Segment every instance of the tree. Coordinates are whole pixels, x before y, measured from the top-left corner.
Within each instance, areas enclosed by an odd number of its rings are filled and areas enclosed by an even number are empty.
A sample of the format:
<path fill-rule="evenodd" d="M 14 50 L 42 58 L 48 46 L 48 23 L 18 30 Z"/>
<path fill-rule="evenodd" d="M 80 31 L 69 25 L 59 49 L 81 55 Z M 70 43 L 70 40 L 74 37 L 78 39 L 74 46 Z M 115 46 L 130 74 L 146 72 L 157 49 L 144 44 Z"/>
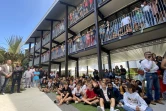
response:
<path fill-rule="evenodd" d="M 23 62 L 27 57 L 29 55 L 26 55 L 22 52 L 24 52 L 22 48 L 23 44 L 23 38 L 19 36 L 12 36 L 10 37 L 5 39 L 6 41 L 7 46 L 6 47 L 2 46 L 0 46 L 0 62 L 3 63 L 7 60 L 9 59 L 13 61 L 13 63 L 23 63 Z"/>

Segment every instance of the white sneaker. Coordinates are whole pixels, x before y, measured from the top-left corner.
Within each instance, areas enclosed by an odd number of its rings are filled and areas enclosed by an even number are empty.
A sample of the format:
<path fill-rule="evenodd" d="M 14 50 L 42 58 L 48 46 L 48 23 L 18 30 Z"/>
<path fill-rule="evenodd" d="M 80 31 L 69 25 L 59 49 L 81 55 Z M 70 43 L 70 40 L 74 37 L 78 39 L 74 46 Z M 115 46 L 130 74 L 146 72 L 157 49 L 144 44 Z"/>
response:
<path fill-rule="evenodd" d="M 97 111 L 102 111 L 102 110 L 100 106 L 97 106 Z"/>
<path fill-rule="evenodd" d="M 115 109 L 114 111 L 121 111 L 119 109 Z"/>
<path fill-rule="evenodd" d="M 79 101 L 75 101 L 75 104 L 79 103 L 77 102 Z"/>

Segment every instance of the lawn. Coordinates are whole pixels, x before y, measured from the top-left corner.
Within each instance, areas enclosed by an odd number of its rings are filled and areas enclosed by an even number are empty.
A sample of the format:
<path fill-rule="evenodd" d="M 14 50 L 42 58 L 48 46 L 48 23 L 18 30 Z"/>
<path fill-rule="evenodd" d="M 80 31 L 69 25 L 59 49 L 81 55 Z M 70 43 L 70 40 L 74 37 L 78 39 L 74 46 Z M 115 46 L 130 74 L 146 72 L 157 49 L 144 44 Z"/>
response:
<path fill-rule="evenodd" d="M 76 108 L 81 111 L 96 111 L 97 109 L 97 107 L 94 107 L 89 105 L 85 105 L 82 103 L 77 103 L 79 104 L 72 103 L 72 105 Z M 119 111 L 125 111 L 121 108 L 117 108 L 121 110 Z M 106 109 L 106 111 L 111 111 L 108 109 Z"/>

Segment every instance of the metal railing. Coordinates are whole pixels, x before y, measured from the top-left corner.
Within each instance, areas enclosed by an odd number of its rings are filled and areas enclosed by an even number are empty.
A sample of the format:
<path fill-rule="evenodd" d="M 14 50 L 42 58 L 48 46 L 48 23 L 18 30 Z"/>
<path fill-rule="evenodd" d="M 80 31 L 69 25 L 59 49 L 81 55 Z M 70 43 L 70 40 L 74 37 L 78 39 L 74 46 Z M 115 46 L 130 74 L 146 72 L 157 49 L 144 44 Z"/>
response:
<path fill-rule="evenodd" d="M 35 51 L 36 50 L 40 49 L 40 43 L 42 42 L 38 42 L 35 47 Z"/>
<path fill-rule="evenodd" d="M 41 56 L 41 61 L 42 63 L 45 62 L 49 61 L 49 56 L 50 52 L 49 51 L 47 52 L 42 55 Z"/>
<path fill-rule="evenodd" d="M 46 35 L 43 40 L 42 45 L 44 45 L 48 43 L 50 39 L 50 33 Z"/>
<path fill-rule="evenodd" d="M 64 26 L 65 28 L 64 23 L 64 21 L 60 21 L 62 22 L 58 24 L 54 27 L 52 34 L 53 32 L 53 38 L 57 37 L 58 35 L 64 31 Z"/>
<path fill-rule="evenodd" d="M 34 65 L 38 65 L 39 63 L 39 57 L 36 57 L 34 60 Z"/>
<path fill-rule="evenodd" d="M 51 53 L 52 55 L 52 59 L 56 59 L 60 57 L 63 57 L 65 54 L 65 46 L 63 45 L 59 45 L 61 46 L 58 46 L 52 49 Z"/>

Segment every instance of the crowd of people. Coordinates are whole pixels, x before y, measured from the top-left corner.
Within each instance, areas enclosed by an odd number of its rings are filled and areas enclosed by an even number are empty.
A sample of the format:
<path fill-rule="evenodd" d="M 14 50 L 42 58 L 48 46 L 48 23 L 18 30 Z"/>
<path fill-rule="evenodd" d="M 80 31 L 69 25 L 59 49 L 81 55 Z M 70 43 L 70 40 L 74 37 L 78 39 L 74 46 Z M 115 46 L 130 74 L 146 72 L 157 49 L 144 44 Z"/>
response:
<path fill-rule="evenodd" d="M 141 31 L 142 34 L 143 30 L 143 29 L 165 22 L 166 22 L 166 4 L 165 0 L 152 0 L 146 1 L 148 0 L 142 0 L 142 2 L 141 6 L 135 6 L 131 12 L 115 19 L 114 20 L 101 22 L 99 28 L 99 34 L 101 41 L 102 45 L 103 44 L 107 41 L 118 38 L 121 38 L 122 36 L 131 35 L 135 32 Z M 68 53 L 70 54 L 89 47 L 96 45 L 96 30 L 95 26 L 94 26 L 89 29 L 88 30 L 83 32 L 72 38 L 69 38 L 68 43 Z M 76 22 L 81 16 L 79 16 L 83 13 L 87 12 L 85 7 L 88 6 L 87 10 L 91 9 L 93 2 L 93 0 L 84 0 L 84 3 L 80 4 L 80 7 L 79 7 L 75 10 L 69 14 L 69 20 L 71 21 L 70 23 Z M 62 44 L 57 46 L 53 48 L 51 52 L 53 56 L 53 59 L 64 56 L 65 50 L 65 45 L 63 42 Z M 55 25 L 55 30 L 53 31 L 53 35 L 57 35 L 64 31 L 64 22 L 59 23 L 56 27 Z M 99 0 L 98 2 L 102 3 L 105 0 Z M 86 6 L 82 9 L 85 11 L 81 11 L 83 6 Z M 46 56 L 48 55 L 43 54 Z M 84 5 L 87 4 L 89 5 Z"/>
<path fill-rule="evenodd" d="M 39 69 L 31 67 L 26 70 L 22 76 L 19 76 L 23 71 L 22 67 L 18 63 L 12 72 L 11 65 L 11 60 L 8 60 L 5 65 L 0 66 L 1 78 L 4 77 L 4 81 L 1 80 L 1 93 L 4 94 L 6 86 L 10 77 L 12 77 L 12 81 L 11 94 L 14 93 L 14 87 L 16 82 L 18 83 L 17 92 L 20 93 L 20 82 L 22 77 L 25 79 L 25 88 L 38 87 L 40 91 L 48 93 L 52 92 L 56 92 L 56 97 L 54 103 L 57 103 L 57 105 L 61 105 L 65 103 L 70 104 L 71 102 L 80 103 L 82 102 L 85 105 L 89 105 L 96 106 L 98 111 L 105 111 L 106 108 L 110 108 L 110 111 L 119 111 L 118 107 L 122 107 L 125 111 L 150 111 L 154 110 L 148 105 L 164 104 L 161 100 L 166 99 L 166 54 L 165 52 L 164 57 L 158 56 L 148 51 L 144 53 L 145 59 L 140 61 L 140 68 L 138 68 L 138 76 L 139 74 L 138 80 L 133 79 L 126 77 L 127 71 L 121 64 L 119 69 L 118 65 L 112 70 L 103 70 L 102 73 L 103 79 L 99 78 L 99 72 L 95 69 L 92 77 L 87 74 L 79 77 L 74 77 L 70 75 L 69 77 L 60 77 L 59 72 L 53 71 L 49 74 L 41 68 Z M 154 90 L 154 96 L 152 90 Z M 145 81 L 147 82 L 145 85 Z"/>

